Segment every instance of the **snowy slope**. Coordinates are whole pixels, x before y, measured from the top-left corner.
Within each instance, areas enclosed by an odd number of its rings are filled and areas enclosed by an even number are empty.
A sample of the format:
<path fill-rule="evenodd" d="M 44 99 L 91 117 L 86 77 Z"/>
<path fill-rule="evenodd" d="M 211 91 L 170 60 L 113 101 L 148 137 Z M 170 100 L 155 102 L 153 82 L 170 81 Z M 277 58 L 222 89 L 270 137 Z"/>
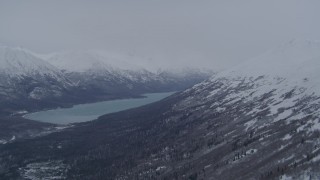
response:
<path fill-rule="evenodd" d="M 0 71 L 2 83 L 7 84 L 15 79 L 22 79 L 27 77 L 31 77 L 37 79 L 51 78 L 60 83 L 65 87 L 70 86 L 70 83 L 59 69 L 45 61 L 30 53 L 28 51 L 21 48 L 15 48 L 4 46 L 0 46 Z M 7 80 L 7 82 L 4 81 Z"/>
<path fill-rule="evenodd" d="M 47 62 L 35 56 L 22 48 L 16 48 L 4 46 L 0 46 L 0 101 L 1 99 L 0 107 L 1 113 L 4 111 L 24 110 L 27 108 L 31 107 L 29 103 L 35 100 L 39 101 L 52 98 L 58 98 L 63 96 L 64 92 L 74 86 L 65 76 L 60 70 Z"/>
<path fill-rule="evenodd" d="M 235 91 L 227 95 L 227 100 L 233 100 L 230 102 L 238 102 L 236 101 L 248 102 L 262 96 L 267 93 L 270 93 L 269 101 L 264 109 L 270 109 L 270 115 L 279 116 L 273 120 L 279 120 L 286 117 L 288 121 L 297 118 L 305 117 L 312 114 L 319 116 L 320 112 L 318 105 L 320 102 L 317 97 L 320 97 L 320 43 L 308 41 L 299 41 L 295 40 L 285 44 L 245 63 L 244 64 L 222 73 L 210 80 L 210 83 L 220 82 L 224 83 L 222 88 L 234 88 L 243 86 L 250 87 L 239 92 Z M 306 113 L 309 111 L 296 112 L 292 112 L 292 107 L 296 106 L 306 109 L 312 106 L 314 107 L 312 113 Z M 218 90 L 216 90 L 210 93 L 209 97 L 217 94 Z M 278 112 L 279 108 L 289 109 L 281 113 Z M 314 128 L 320 128 L 317 120 L 314 125 Z M 301 102 L 308 98 L 308 106 Z"/>
<path fill-rule="evenodd" d="M 318 138 L 320 130 L 320 45 L 316 42 L 294 40 L 284 44 L 260 56 L 231 69 L 218 74 L 209 80 L 196 85 L 192 88 L 183 92 L 184 99 L 173 107 L 173 112 L 187 112 L 195 119 L 211 118 L 206 121 L 207 124 L 214 124 L 214 131 L 203 130 L 204 138 L 214 137 L 217 132 L 225 134 L 222 138 L 237 144 L 238 152 L 244 152 L 251 149 L 255 149 L 255 155 L 240 155 L 235 153 L 221 152 L 215 150 L 211 151 L 224 157 L 223 162 L 227 161 L 227 166 L 218 170 L 212 170 L 212 177 L 222 177 L 235 178 L 237 173 L 243 172 L 243 180 L 254 175 L 253 170 L 261 173 L 255 177 L 262 178 L 280 177 L 281 168 L 288 173 L 287 177 L 300 178 L 306 174 L 315 177 L 320 177 L 318 168 L 319 162 L 316 157 L 320 156 L 320 142 Z M 255 167 L 245 168 L 245 162 L 250 162 Z M 245 139 L 252 132 L 256 138 Z M 248 140 L 251 145 L 246 145 Z M 260 164 L 257 162 L 265 162 Z"/>
<path fill-rule="evenodd" d="M 214 89 L 207 92 L 206 98 L 211 99 L 222 93 L 228 92 L 222 102 L 217 102 L 211 107 L 218 107 L 222 108 L 221 104 L 229 105 L 236 103 L 249 103 L 264 97 L 263 101 L 257 104 L 257 107 L 247 114 L 253 114 L 268 110 L 268 116 L 272 116 L 272 122 L 284 119 L 288 122 L 312 115 L 320 117 L 320 85 L 320 43 L 307 41 L 292 41 L 287 43 L 241 65 L 221 73 L 213 77 L 208 81 L 199 84 L 187 91 L 202 92 L 203 94 L 204 89 Z M 317 120 L 308 122 L 313 130 L 320 130 L 320 121 Z M 250 123 L 250 127 L 255 124 L 254 120 Z M 307 110 L 312 107 L 312 111 Z"/>
<path fill-rule="evenodd" d="M 0 46 L 0 73 L 4 73 L 13 76 L 17 75 L 17 76 L 33 74 L 48 75 L 49 75 L 53 76 L 57 78 L 61 78 L 61 71 L 52 65 L 33 55 L 25 50 L 21 48 L 15 48 L 3 46 Z"/>

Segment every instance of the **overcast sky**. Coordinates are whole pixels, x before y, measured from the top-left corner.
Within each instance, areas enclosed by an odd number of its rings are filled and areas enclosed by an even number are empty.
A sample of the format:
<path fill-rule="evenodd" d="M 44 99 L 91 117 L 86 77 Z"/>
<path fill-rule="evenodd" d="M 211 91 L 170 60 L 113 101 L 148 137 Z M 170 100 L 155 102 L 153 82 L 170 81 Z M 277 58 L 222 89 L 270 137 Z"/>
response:
<path fill-rule="evenodd" d="M 157 61 L 170 62 L 176 62 L 175 65 L 184 64 L 192 66 L 199 65 L 219 69 L 231 66 L 265 51 L 284 42 L 295 38 L 302 39 L 320 40 L 320 0 L 314 0 L 18 0 L 0 0 L 0 42 L 25 47 L 37 52 L 44 53 L 59 51 L 94 49 L 103 49 L 113 52 L 128 53 L 150 57 Z"/>

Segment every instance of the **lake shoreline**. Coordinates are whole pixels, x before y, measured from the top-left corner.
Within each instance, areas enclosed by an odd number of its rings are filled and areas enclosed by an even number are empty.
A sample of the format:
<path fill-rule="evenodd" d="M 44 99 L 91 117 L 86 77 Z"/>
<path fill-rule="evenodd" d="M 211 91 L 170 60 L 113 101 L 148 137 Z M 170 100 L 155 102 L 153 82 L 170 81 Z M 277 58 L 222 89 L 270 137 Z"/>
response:
<path fill-rule="evenodd" d="M 26 119 L 28 118 L 25 118 L 25 115 L 31 114 L 44 111 L 48 111 L 62 109 L 73 108 L 75 106 L 79 105 L 83 105 L 97 103 L 101 102 L 117 100 L 128 99 L 139 99 L 144 98 L 143 93 L 142 95 L 132 96 L 120 98 L 116 98 L 104 99 L 97 101 L 87 101 L 89 102 L 79 103 L 73 104 L 69 106 L 65 106 L 52 108 L 46 108 L 39 110 L 29 111 L 25 113 L 20 113 L 18 112 L 14 114 L 11 115 L 9 115 L 15 117 L 13 116 L 21 117 Z M 32 120 L 30 119 L 29 119 L 27 120 Z M 147 92 L 146 94 L 148 94 Z"/>
<path fill-rule="evenodd" d="M 142 106 L 161 100 L 177 92 L 175 91 L 173 92 L 147 93 L 139 95 L 138 98 L 133 97 L 117 99 L 113 99 L 109 100 L 96 102 L 92 103 L 76 104 L 69 108 L 58 108 L 28 113 L 21 115 L 22 118 L 39 122 L 49 123 L 53 124 L 62 125 L 77 123 L 85 122 L 90 121 L 96 119 L 101 116 L 107 114 L 121 111 Z"/>

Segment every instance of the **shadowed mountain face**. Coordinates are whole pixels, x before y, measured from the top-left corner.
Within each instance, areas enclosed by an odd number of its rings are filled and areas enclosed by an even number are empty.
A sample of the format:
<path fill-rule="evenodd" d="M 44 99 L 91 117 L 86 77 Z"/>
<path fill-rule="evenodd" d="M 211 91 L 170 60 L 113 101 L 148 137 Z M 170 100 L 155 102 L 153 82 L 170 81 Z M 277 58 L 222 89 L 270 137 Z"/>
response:
<path fill-rule="evenodd" d="M 21 140 L 0 146 L 0 178 L 13 178 L 24 177 L 28 178 L 53 177 L 72 179 L 224 179 L 283 179 L 287 178 L 300 179 L 320 179 L 320 145 L 320 124 L 319 120 L 320 106 L 320 94 L 318 80 L 319 67 L 317 49 L 319 45 L 308 42 L 292 42 L 278 48 L 264 55 L 251 64 L 246 64 L 219 74 L 212 78 L 184 91 L 173 95 L 159 102 L 138 108 L 103 116 L 92 122 L 77 124 L 60 132 L 53 133 L 49 135 L 27 140 Z M 277 68 L 273 68 L 270 64 L 278 64 Z M 286 68 L 285 64 L 290 64 L 290 68 Z"/>

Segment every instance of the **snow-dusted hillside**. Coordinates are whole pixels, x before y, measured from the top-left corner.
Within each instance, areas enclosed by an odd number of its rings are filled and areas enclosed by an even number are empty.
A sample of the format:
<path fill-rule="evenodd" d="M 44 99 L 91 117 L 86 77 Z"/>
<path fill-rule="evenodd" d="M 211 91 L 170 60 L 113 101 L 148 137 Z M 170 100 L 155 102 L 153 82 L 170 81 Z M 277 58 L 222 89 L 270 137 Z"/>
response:
<path fill-rule="evenodd" d="M 259 98 L 264 97 L 263 101 L 258 103 L 258 107 L 248 114 L 255 114 L 266 110 L 272 118 L 273 122 L 285 119 L 288 123 L 293 120 L 299 119 L 312 116 L 316 117 L 320 116 L 320 101 L 318 97 L 320 97 L 320 43 L 308 41 L 299 41 L 295 40 L 285 44 L 245 63 L 232 69 L 221 73 L 202 84 L 195 86 L 192 90 L 199 91 L 201 87 L 214 86 L 214 90 L 207 95 L 208 99 L 216 96 L 223 91 L 234 89 L 226 96 L 223 103 L 230 104 L 238 102 L 245 103 L 253 102 Z M 319 120 L 308 121 L 309 125 L 312 126 L 311 130 L 320 130 Z M 254 127 L 254 120 L 249 125 Z M 217 89 L 217 84 L 221 85 Z M 236 88 L 241 88 L 240 90 Z"/>
<path fill-rule="evenodd" d="M 145 114 L 160 114 L 155 120 L 150 117 L 145 122 L 153 121 L 153 127 L 138 122 L 135 127 L 148 127 L 146 131 L 140 130 L 131 133 L 136 135 L 130 142 L 132 146 L 129 150 L 135 149 L 137 153 L 143 151 L 142 158 L 136 157 L 137 166 L 120 169 L 116 177 L 120 179 L 147 179 L 151 177 L 156 177 L 160 179 L 244 179 L 320 179 L 320 105 L 319 76 L 320 46 L 318 42 L 302 41 L 293 41 L 282 45 L 260 56 L 231 69 L 220 73 L 208 80 L 198 84 L 189 89 L 145 110 Z M 136 121 L 144 121 L 139 115 L 140 110 L 126 116 L 137 117 Z M 157 112 L 153 110 L 164 106 L 168 109 Z M 134 141 L 138 144 L 143 141 L 144 147 L 139 149 L 139 145 L 135 146 Z M 116 119 L 126 119 L 119 114 Z M 100 123 L 109 118 L 107 115 Z M 87 168 L 91 164 L 88 159 Z M 129 132 L 126 137 L 132 136 Z M 98 153 L 103 153 L 96 148 Z"/>
<path fill-rule="evenodd" d="M 1 104 L 7 104 L 6 107 L 2 107 L 1 110 L 7 108 L 11 109 L 10 105 L 20 102 L 22 106 L 27 100 L 38 100 L 58 97 L 62 96 L 63 92 L 67 89 L 73 86 L 71 82 L 63 75 L 59 69 L 35 56 L 23 49 L 19 48 L 15 48 L 3 46 L 0 46 L 0 92 Z M 20 106 L 18 103 L 16 106 Z"/>
<path fill-rule="evenodd" d="M 203 140 L 213 138 L 217 145 L 208 148 L 204 147 L 192 156 L 198 156 L 199 163 L 207 164 L 206 175 L 211 174 L 211 177 L 226 179 L 233 179 L 237 177 L 248 178 L 277 178 L 282 177 L 302 179 L 311 177 L 319 179 L 320 135 L 320 83 L 319 79 L 320 71 L 320 44 L 316 42 L 304 41 L 291 41 L 241 65 L 216 75 L 209 80 L 196 85 L 182 93 L 183 100 L 174 106 L 172 112 L 186 112 L 186 119 L 182 120 L 190 123 L 199 118 L 198 123 L 205 122 L 197 128 L 204 128 L 201 136 L 196 135 L 200 145 Z M 173 122 L 179 117 L 171 117 L 165 121 Z M 232 151 L 222 151 L 229 145 Z M 215 161 L 204 160 L 209 157 L 214 157 Z M 220 157 L 213 155 L 217 153 Z"/>
<path fill-rule="evenodd" d="M 51 76 L 58 79 L 62 81 L 63 80 L 63 76 L 59 69 L 28 52 L 28 51 L 21 48 L 15 48 L 4 46 L 0 46 L 0 73 L 2 74 L 6 74 L 12 77 L 19 77 L 31 75 L 46 75 Z"/>

